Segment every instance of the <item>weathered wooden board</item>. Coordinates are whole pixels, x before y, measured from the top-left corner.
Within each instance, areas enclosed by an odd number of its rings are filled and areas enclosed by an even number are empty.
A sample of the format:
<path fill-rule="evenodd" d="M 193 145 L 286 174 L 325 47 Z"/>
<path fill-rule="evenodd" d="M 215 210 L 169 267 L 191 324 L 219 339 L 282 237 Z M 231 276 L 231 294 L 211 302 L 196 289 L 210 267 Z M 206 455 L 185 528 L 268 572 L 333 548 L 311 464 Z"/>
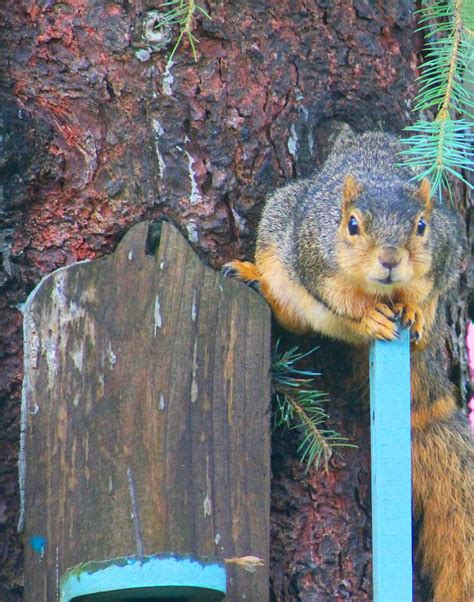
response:
<path fill-rule="evenodd" d="M 263 558 L 266 566 L 253 574 L 231 567 L 228 600 L 266 601 L 268 597 L 269 520 L 270 316 L 268 308 L 255 292 L 203 265 L 176 229 L 165 222 L 157 255 L 144 254 L 149 223 L 141 223 L 128 232 L 115 254 L 102 260 L 70 266 L 48 276 L 30 296 L 25 311 L 25 371 L 21 481 L 25 502 L 26 558 L 25 601 L 57 601 L 58 582 L 65 569 L 80 562 L 128 555 L 169 551 L 227 558 L 251 554 Z"/>

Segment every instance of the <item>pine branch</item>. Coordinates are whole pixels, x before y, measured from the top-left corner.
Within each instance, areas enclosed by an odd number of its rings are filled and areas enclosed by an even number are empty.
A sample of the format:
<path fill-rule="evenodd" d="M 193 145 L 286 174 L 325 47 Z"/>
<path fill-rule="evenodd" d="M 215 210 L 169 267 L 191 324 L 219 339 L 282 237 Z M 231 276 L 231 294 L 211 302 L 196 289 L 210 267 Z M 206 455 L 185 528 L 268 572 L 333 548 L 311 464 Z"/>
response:
<path fill-rule="evenodd" d="M 290 429 L 298 429 L 302 435 L 298 448 L 301 462 L 306 464 L 306 470 L 313 465 L 317 468 L 323 463 L 326 471 L 328 470 L 328 463 L 334 449 L 341 446 L 354 447 L 347 439 L 335 431 L 320 427 L 327 421 L 328 416 L 321 404 L 328 401 L 326 394 L 310 387 L 318 373 L 298 370 L 295 365 L 314 351 L 314 349 L 302 355 L 296 347 L 282 353 L 278 351 L 278 342 L 275 347 L 272 365 L 272 374 L 276 405 L 276 409 L 274 413 L 274 426 Z"/>
<path fill-rule="evenodd" d="M 160 29 L 168 26 L 179 25 L 179 35 L 168 59 L 168 65 L 172 62 L 174 56 L 184 37 L 186 36 L 191 47 L 195 61 L 197 61 L 196 44 L 199 42 L 192 32 L 194 25 L 194 19 L 196 11 L 204 15 L 207 19 L 212 20 L 212 18 L 205 9 L 193 0 L 171 0 L 161 4 L 160 7 L 168 7 L 167 11 L 156 27 Z"/>
<path fill-rule="evenodd" d="M 474 11 L 472 0 L 433 0 L 420 10 L 420 30 L 424 30 L 426 42 L 426 60 L 422 67 L 419 90 L 414 110 L 419 111 L 436 110 L 436 117 L 434 121 L 420 120 L 406 130 L 412 135 L 401 141 L 409 147 L 403 152 L 404 164 L 413 168 L 418 179 L 429 176 L 434 191 L 440 196 L 444 188 L 450 192 L 450 176 L 455 176 L 471 187 L 462 172 L 474 172 L 474 100 L 469 90 L 474 81 L 472 62 L 474 58 L 474 37 L 473 33 Z"/>

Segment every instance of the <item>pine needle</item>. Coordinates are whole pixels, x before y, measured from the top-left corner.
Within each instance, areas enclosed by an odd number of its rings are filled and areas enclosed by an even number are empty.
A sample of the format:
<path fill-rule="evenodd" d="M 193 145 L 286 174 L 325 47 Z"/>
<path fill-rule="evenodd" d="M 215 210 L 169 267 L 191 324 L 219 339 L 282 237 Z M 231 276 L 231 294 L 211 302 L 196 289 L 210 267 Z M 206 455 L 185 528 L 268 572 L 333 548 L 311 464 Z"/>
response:
<path fill-rule="evenodd" d="M 418 95 L 414 107 L 416 111 L 436 111 L 435 121 L 421 120 L 406 129 L 411 137 L 401 141 L 408 147 L 403 152 L 404 164 L 415 170 L 417 179 L 430 178 L 433 190 L 440 198 L 444 189 L 451 195 L 450 176 L 458 178 L 472 189 L 464 174 L 474 171 L 474 100 L 469 88 L 474 82 L 474 4 L 472 0 L 425 0 L 423 8 L 419 12 L 420 30 L 424 31 L 426 42 L 425 62 L 421 69 Z"/>
<path fill-rule="evenodd" d="M 193 53 L 194 60 L 197 61 L 196 44 L 199 42 L 192 32 L 194 25 L 194 21 L 196 10 L 208 19 L 213 20 L 207 11 L 193 0 L 170 0 L 161 4 L 160 7 L 166 7 L 167 11 L 163 14 L 163 17 L 155 27 L 159 29 L 169 26 L 175 25 L 179 25 L 179 35 L 168 59 L 168 64 L 171 64 L 174 56 L 183 39 L 187 37 L 188 41 Z"/>
<path fill-rule="evenodd" d="M 305 464 L 307 470 L 312 466 L 319 467 L 322 463 L 327 472 L 329 460 L 335 448 L 344 446 L 349 447 L 357 447 L 349 443 L 349 440 L 333 430 L 327 429 L 322 426 L 327 420 L 328 416 L 321 404 L 328 401 L 326 394 L 313 388 L 314 380 L 318 373 L 296 369 L 295 365 L 312 353 L 314 349 L 306 353 L 300 353 L 297 346 L 280 354 L 278 341 L 275 347 L 272 365 L 273 384 L 276 407 L 274 414 L 274 426 L 299 430 L 301 435 L 298 451 L 301 462 Z"/>

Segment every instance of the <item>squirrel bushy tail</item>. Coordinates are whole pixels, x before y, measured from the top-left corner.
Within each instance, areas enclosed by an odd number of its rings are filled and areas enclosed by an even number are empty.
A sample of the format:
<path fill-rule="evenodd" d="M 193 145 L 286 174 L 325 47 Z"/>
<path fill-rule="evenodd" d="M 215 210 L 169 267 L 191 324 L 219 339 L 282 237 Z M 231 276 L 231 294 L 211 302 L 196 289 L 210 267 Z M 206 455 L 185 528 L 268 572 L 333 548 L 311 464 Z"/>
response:
<path fill-rule="evenodd" d="M 413 490 L 415 515 L 422 520 L 417 552 L 424 573 L 429 576 L 433 585 L 434 602 L 469 602 L 474 600 L 474 584 L 472 568 L 473 557 L 473 513 L 471 509 L 473 503 L 472 470 L 474 455 L 467 425 L 461 416 L 454 414 L 451 418 L 431 423 L 420 429 L 414 429 L 412 449 L 413 459 Z"/>
<path fill-rule="evenodd" d="M 420 561 L 423 573 L 429 577 L 432 584 L 434 602 L 474 602 L 474 581 L 473 566 L 474 544 L 474 447 L 471 429 L 466 417 L 457 405 L 453 392 L 453 386 L 446 375 L 444 346 L 447 331 L 444 304 L 440 303 L 427 336 L 429 344 L 423 349 L 413 351 L 411 364 L 412 396 L 412 450 L 414 515 L 421 521 L 417 549 L 417 557 Z"/>

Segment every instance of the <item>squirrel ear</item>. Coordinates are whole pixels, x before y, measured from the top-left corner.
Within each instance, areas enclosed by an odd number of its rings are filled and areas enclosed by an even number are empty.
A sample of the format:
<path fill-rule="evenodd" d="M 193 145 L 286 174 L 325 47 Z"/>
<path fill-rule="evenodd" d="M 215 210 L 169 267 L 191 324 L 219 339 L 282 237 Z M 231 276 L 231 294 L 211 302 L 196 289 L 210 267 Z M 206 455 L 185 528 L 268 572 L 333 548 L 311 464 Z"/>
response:
<path fill-rule="evenodd" d="M 431 187 L 428 178 L 423 178 L 419 187 L 417 191 L 416 190 L 416 195 L 422 203 L 426 210 L 431 210 L 433 207 L 433 202 L 431 194 Z"/>
<path fill-rule="evenodd" d="M 342 202 L 342 209 L 345 210 L 357 197 L 362 191 L 362 186 L 356 180 L 353 175 L 349 174 L 345 176 L 343 185 Z"/>

